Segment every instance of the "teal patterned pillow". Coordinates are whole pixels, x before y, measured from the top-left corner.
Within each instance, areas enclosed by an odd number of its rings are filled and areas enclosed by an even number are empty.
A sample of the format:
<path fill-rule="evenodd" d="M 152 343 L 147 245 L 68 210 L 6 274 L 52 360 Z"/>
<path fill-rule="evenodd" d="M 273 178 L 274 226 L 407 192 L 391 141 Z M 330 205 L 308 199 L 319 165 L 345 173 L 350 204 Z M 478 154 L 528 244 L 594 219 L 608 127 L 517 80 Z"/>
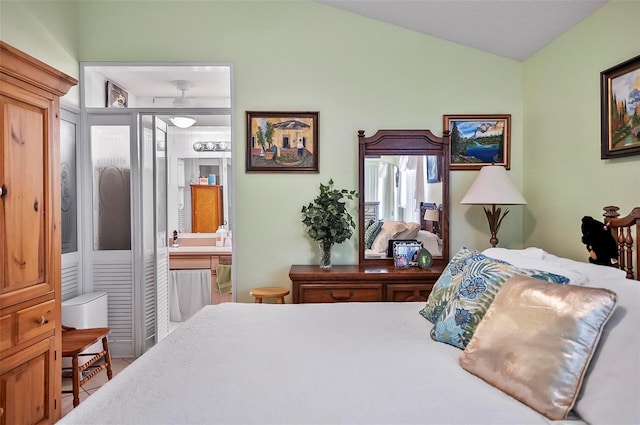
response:
<path fill-rule="evenodd" d="M 469 249 L 463 246 L 452 258 L 439 278 L 434 285 L 431 291 L 425 306 L 419 313 L 434 324 L 446 306 L 450 298 L 454 295 L 466 264 L 471 261 L 478 261 L 487 257 L 479 251 Z"/>
<path fill-rule="evenodd" d="M 560 284 L 566 284 L 570 281 L 567 277 L 543 271 L 519 268 L 489 257 L 478 260 L 468 261 L 459 279 L 458 285 L 453 295 L 438 318 L 431 332 L 431 336 L 434 340 L 442 342 L 464 349 L 470 341 L 477 326 L 483 317 L 503 283 L 515 275 L 522 275 Z"/>
<path fill-rule="evenodd" d="M 364 237 L 365 249 L 371 249 L 373 242 L 378 234 L 379 234 L 382 228 L 383 222 L 371 219 L 367 225 L 365 229 Z"/>

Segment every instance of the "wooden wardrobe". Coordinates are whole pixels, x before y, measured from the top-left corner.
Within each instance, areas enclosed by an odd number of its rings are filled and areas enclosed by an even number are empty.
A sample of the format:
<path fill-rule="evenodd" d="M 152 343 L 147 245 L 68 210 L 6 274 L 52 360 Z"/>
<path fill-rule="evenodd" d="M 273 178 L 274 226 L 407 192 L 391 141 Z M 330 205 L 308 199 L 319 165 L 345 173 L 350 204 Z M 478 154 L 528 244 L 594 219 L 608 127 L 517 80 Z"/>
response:
<path fill-rule="evenodd" d="M 60 268 L 61 252 L 60 227 L 59 98 L 77 83 L 75 79 L 0 41 L 0 131 L 2 139 L 0 156 L 0 424 L 30 424 L 55 423 L 61 416 L 61 303 Z"/>
<path fill-rule="evenodd" d="M 215 233 L 219 226 L 224 223 L 223 206 L 223 187 L 219 185 L 197 185 L 191 184 L 192 215 L 192 233 Z"/>

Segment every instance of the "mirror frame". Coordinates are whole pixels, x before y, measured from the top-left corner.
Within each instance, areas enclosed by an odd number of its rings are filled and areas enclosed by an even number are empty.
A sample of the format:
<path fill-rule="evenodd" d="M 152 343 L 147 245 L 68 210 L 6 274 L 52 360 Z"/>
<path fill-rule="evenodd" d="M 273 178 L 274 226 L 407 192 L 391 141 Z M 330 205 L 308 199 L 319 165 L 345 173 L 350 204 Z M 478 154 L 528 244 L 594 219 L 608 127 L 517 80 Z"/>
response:
<path fill-rule="evenodd" d="M 429 130 L 378 130 L 372 137 L 366 137 L 364 130 L 358 130 L 359 153 L 358 164 L 359 168 L 358 199 L 358 236 L 359 264 L 370 266 L 384 266 L 393 267 L 393 258 L 365 258 L 364 237 L 364 213 L 365 209 L 364 188 L 365 156 L 392 155 L 433 155 L 442 156 L 442 182 L 443 188 L 442 211 L 442 221 L 440 225 L 443 242 L 442 258 L 434 258 L 433 263 L 434 267 L 440 265 L 445 266 L 449 260 L 449 188 L 450 138 L 449 131 L 445 130 L 442 137 L 437 137 Z"/>

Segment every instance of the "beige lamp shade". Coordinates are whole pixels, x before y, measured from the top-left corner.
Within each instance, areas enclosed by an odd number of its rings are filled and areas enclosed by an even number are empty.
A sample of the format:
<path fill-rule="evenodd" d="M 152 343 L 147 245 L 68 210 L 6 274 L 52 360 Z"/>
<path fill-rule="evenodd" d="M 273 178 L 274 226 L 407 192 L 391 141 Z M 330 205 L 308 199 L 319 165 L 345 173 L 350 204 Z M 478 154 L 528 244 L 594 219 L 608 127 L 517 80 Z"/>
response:
<path fill-rule="evenodd" d="M 505 205 L 515 205 L 528 204 L 513 183 L 504 167 L 502 166 L 491 165 L 482 167 L 479 173 L 460 203 L 465 204 Z"/>
<path fill-rule="evenodd" d="M 461 204 L 478 204 L 491 205 L 491 210 L 485 207 L 484 210 L 488 220 L 491 234 L 490 243 L 495 247 L 498 243 L 497 233 L 503 220 L 510 210 L 506 209 L 503 214 L 500 208 L 496 208 L 496 205 L 519 205 L 527 203 L 509 177 L 506 169 L 502 166 L 491 165 L 482 167 L 471 186 L 461 201 Z"/>
<path fill-rule="evenodd" d="M 424 220 L 435 222 L 439 221 L 439 216 L 440 214 L 438 210 L 425 210 L 424 217 L 423 215 Z"/>

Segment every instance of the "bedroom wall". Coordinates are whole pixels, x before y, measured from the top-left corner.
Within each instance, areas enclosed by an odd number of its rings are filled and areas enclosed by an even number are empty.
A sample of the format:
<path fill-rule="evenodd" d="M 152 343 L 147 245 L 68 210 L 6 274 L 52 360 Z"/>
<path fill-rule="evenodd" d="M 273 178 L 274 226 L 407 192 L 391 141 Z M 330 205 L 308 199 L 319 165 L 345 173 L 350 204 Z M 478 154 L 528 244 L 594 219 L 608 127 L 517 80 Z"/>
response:
<path fill-rule="evenodd" d="M 524 63 L 524 195 L 529 203 L 525 209 L 523 230 L 525 245 L 542 247 L 556 254 L 583 261 L 587 261 L 587 252 L 581 241 L 580 219 L 587 214 L 601 220 L 604 205 L 620 205 L 623 216 L 640 203 L 640 156 L 604 160 L 600 160 L 600 72 L 640 54 L 640 1 L 612 1 L 550 44 Z"/>
<path fill-rule="evenodd" d="M 234 240 L 238 301 L 250 301 L 249 288 L 262 285 L 290 285 L 288 271 L 291 264 L 317 263 L 318 253 L 316 245 L 307 239 L 300 221 L 300 208 L 314 198 L 319 184 L 333 178 L 339 187 L 355 188 L 357 184 L 357 129 L 364 129 L 368 135 L 381 128 L 432 128 L 437 135 L 442 131 L 442 115 L 446 113 L 511 113 L 513 117 L 513 177 L 521 185 L 522 80 L 520 63 L 429 37 L 312 2 L 119 2 L 116 20 L 112 2 L 91 1 L 79 3 L 79 55 L 82 61 L 226 61 L 234 63 L 235 119 L 233 126 L 233 157 L 236 200 Z M 320 174 L 245 174 L 245 110 L 320 110 Z M 488 244 L 486 219 L 481 209 L 457 205 L 476 173 L 459 171 L 452 178 L 453 229 L 451 246 L 454 251 L 462 244 L 483 247 Z M 516 207 L 501 233 L 506 243 L 521 245 L 521 218 Z M 333 264 L 353 264 L 357 262 L 355 239 L 334 248 Z"/>
<path fill-rule="evenodd" d="M 78 62 L 77 11 L 77 3 L 73 1 L 13 1 L 2 0 L 0 4 L 0 39 L 30 55 L 77 79 L 79 74 Z M 79 106 L 79 87 L 72 87 L 63 100 L 64 104 L 74 107 Z"/>
<path fill-rule="evenodd" d="M 234 63 L 235 119 L 233 126 L 233 163 L 236 200 L 234 242 L 238 301 L 251 301 L 248 289 L 261 285 L 290 285 L 288 271 L 291 264 L 318 263 L 318 247 L 307 238 L 300 220 L 300 208 L 315 197 L 320 183 L 333 178 L 338 187 L 355 188 L 357 184 L 357 130 L 362 129 L 369 135 L 382 128 L 428 128 L 441 135 L 443 114 L 480 113 L 512 113 L 512 177 L 517 186 L 522 186 L 522 64 L 309 1 L 235 2 L 222 1 L 126 2 L 93 1 L 77 3 L 78 61 L 207 61 Z M 245 174 L 245 110 L 320 110 L 320 174 Z M 486 218 L 480 206 L 460 206 L 459 202 L 477 172 L 461 171 L 451 174 L 451 248 L 454 254 L 461 245 L 479 248 L 487 248 L 489 236 Z M 522 247 L 522 207 L 513 207 L 500 232 L 501 246 Z M 333 264 L 357 264 L 357 253 L 354 239 L 333 248 Z M 42 14 L 34 7 L 29 18 L 45 28 L 51 19 L 60 24 L 67 22 L 67 18 Z M 8 34 L 16 47 L 32 45 L 21 39 L 22 28 L 15 26 Z M 1 6 L 6 20 L 12 19 L 18 8 L 6 6 Z M 57 35 L 45 30 L 36 38 L 46 40 Z"/>

